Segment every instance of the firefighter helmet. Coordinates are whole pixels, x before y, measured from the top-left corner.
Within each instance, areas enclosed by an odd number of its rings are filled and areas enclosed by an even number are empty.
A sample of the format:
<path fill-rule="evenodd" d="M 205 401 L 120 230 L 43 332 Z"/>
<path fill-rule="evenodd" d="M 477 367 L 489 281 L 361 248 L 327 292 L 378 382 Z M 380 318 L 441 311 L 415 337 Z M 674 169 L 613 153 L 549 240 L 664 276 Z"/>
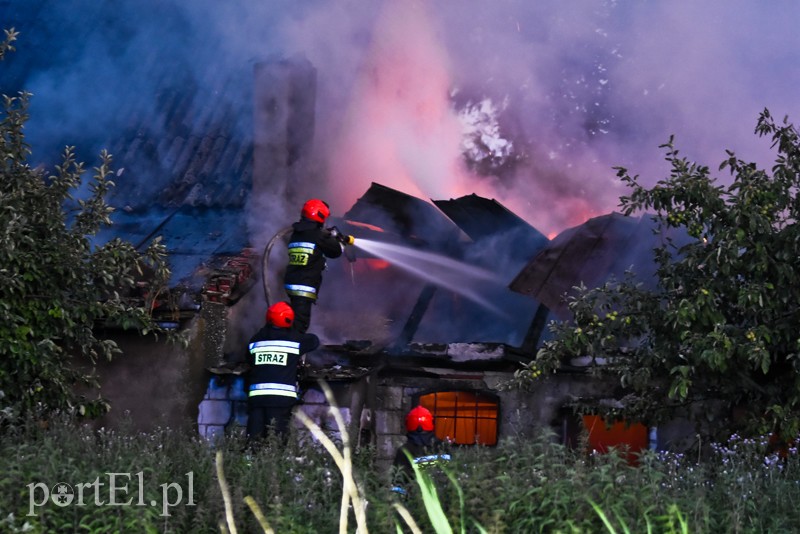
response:
<path fill-rule="evenodd" d="M 301 213 L 302 216 L 309 219 L 323 224 L 330 214 L 329 204 L 319 199 L 309 199 L 303 206 Z"/>
<path fill-rule="evenodd" d="M 408 432 L 416 431 L 421 427 L 422 431 L 430 432 L 434 430 L 433 415 L 429 410 L 419 404 L 409 412 L 406 417 L 406 428 Z"/>
<path fill-rule="evenodd" d="M 278 302 L 269 308 L 266 314 L 266 322 L 279 328 L 289 328 L 293 323 L 295 316 L 294 311 L 288 303 L 284 302 Z"/>

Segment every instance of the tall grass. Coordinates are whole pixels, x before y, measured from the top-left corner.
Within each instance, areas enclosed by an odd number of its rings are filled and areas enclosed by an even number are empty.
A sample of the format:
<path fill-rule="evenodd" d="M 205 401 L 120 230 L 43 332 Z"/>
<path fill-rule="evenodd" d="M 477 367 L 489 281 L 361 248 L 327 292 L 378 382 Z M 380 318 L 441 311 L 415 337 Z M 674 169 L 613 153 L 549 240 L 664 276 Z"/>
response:
<path fill-rule="evenodd" d="M 376 462 L 374 449 L 352 449 L 344 438 L 336 439 L 319 429 L 292 435 L 285 446 L 273 441 L 248 459 L 241 453 L 244 443 L 240 436 L 229 436 L 213 448 L 190 433 L 164 428 L 143 434 L 129 429 L 96 431 L 65 421 L 51 421 L 48 429 L 35 425 L 9 430 L 0 437 L 0 532 L 274 532 L 278 533 L 389 532 L 531 533 L 536 532 L 661 532 L 794 532 L 800 523 L 800 471 L 795 449 L 784 459 L 766 455 L 763 441 L 732 437 L 729 443 L 717 445 L 712 459 L 702 463 L 680 455 L 647 451 L 634 468 L 618 455 L 589 455 L 554 444 L 550 436 L 541 435 L 533 440 L 511 435 L 494 447 L 455 449 L 443 480 L 420 479 L 422 486 L 403 501 L 391 492 L 388 473 Z M 133 497 L 134 504 L 123 506 L 96 505 L 92 496 L 84 506 L 43 504 L 29 517 L 29 484 L 107 482 L 109 473 L 140 473 L 144 480 L 142 499 L 147 505 L 137 506 L 136 477 L 120 481 L 130 487 L 120 501 Z M 184 501 L 162 513 L 162 484 L 182 484 Z M 187 473 L 193 473 L 193 506 L 186 505 Z"/>

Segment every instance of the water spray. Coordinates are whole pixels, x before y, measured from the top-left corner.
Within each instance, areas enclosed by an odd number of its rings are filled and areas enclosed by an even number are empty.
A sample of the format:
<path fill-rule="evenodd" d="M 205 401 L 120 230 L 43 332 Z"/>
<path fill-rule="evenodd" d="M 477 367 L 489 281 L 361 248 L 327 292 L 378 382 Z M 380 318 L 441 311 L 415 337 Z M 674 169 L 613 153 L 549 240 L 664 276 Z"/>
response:
<path fill-rule="evenodd" d="M 400 245 L 360 238 L 352 240 L 355 247 L 374 256 L 384 259 L 407 272 L 434 285 L 444 287 L 500 315 L 506 314 L 472 288 L 476 284 L 497 284 L 496 275 L 489 271 L 475 267 L 445 256 Z"/>
<path fill-rule="evenodd" d="M 395 266 L 413 275 L 434 285 L 446 288 L 500 315 L 506 314 L 472 288 L 477 284 L 497 284 L 496 275 L 490 271 L 475 267 L 445 256 L 401 245 L 359 238 L 343 233 L 335 226 L 329 229 L 332 235 L 344 246 L 352 246 L 374 256 L 387 260 Z M 268 260 L 271 249 L 276 242 L 282 239 L 291 232 L 291 226 L 278 231 L 268 244 L 263 255 L 262 275 L 266 301 L 268 305 L 273 301 L 267 281 Z"/>

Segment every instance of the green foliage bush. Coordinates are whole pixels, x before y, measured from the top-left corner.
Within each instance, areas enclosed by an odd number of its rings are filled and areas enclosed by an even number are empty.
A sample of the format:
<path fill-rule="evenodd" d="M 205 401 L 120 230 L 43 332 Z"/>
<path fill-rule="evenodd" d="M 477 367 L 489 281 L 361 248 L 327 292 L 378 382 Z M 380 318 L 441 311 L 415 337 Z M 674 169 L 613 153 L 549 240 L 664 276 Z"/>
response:
<path fill-rule="evenodd" d="M 160 331 L 150 313 L 153 298 L 163 289 L 169 277 L 164 246 L 157 238 L 141 253 L 131 243 L 118 239 L 98 244 L 95 239 L 98 232 L 110 225 L 113 208 L 104 200 L 113 183 L 112 156 L 103 150 L 91 179 L 84 183 L 86 171 L 83 163 L 77 161 L 72 146 L 65 149 L 60 163 L 52 174 L 30 165 L 30 148 L 25 142 L 24 127 L 28 117 L 29 93 L 22 92 L 16 96 L 5 96 L 0 127 L 0 424 L 29 414 L 58 410 L 88 416 L 98 415 L 109 408 L 102 398 L 84 398 L 77 393 L 76 386 L 90 390 L 98 384 L 91 368 L 98 358 L 109 359 L 120 352 L 115 342 L 97 330 L 98 324 L 135 329 L 145 334 Z M 137 281 L 145 279 L 150 285 L 150 301 L 134 298 Z M 7 29 L 5 42 L 0 46 L 0 59 L 10 50 L 17 33 Z"/>
<path fill-rule="evenodd" d="M 554 322 L 551 326 L 554 336 L 540 350 L 533 368 L 519 375 L 523 384 L 531 379 L 534 370 L 551 371 L 573 357 L 590 357 L 595 364 L 591 372 L 616 378 L 620 387 L 620 407 L 611 415 L 653 424 L 693 412 L 701 415 L 710 436 L 737 425 L 752 432 L 796 435 L 800 427 L 800 340 L 797 327 L 800 306 L 800 139 L 796 127 L 786 119 L 778 124 L 766 109 L 757 120 L 756 133 L 770 139 L 776 151 L 775 163 L 768 172 L 729 153 L 718 169 L 730 173 L 729 185 L 718 185 L 709 168 L 682 157 L 671 140 L 664 146 L 671 175 L 649 188 L 622 167 L 617 174 L 631 191 L 620 199 L 623 213 L 654 217 L 664 235 L 674 237 L 685 231 L 687 242 L 668 238 L 656 251 L 658 287 L 650 290 L 637 279 L 613 280 L 598 288 L 583 288 L 568 303 L 575 321 Z M 722 409 L 708 410 L 714 403 Z"/>

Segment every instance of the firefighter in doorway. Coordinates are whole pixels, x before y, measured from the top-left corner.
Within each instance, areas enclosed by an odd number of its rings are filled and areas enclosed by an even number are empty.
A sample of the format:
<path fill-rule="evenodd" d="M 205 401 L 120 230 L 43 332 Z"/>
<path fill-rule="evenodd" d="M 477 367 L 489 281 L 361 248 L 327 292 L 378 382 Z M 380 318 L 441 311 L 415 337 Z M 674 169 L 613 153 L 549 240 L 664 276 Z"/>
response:
<path fill-rule="evenodd" d="M 282 438 L 287 435 L 292 409 L 298 401 L 297 386 L 298 368 L 302 365 L 305 354 L 316 349 L 319 345 L 319 339 L 315 334 L 302 333 L 292 328 L 296 316 L 289 303 L 279 302 L 270 307 L 266 314 L 266 324 L 251 339 L 248 346 L 250 368 L 246 375 L 246 385 L 248 396 L 247 438 L 250 446 L 267 436 L 270 427 Z"/>
<path fill-rule="evenodd" d="M 423 406 L 419 405 L 409 411 L 406 417 L 406 442 L 397 450 L 392 468 L 392 491 L 405 497 L 414 485 L 416 478 L 414 471 L 414 466 L 432 475 L 451 459 L 446 449 L 446 443 L 437 438 L 434 431 L 434 418 L 431 412 Z"/>
<path fill-rule="evenodd" d="M 295 313 L 295 328 L 301 332 L 306 332 L 310 325 L 312 305 L 316 303 L 322 280 L 322 271 L 326 268 L 326 258 L 337 258 L 342 255 L 345 245 L 351 245 L 355 241 L 352 236 L 341 234 L 336 228 L 328 229 L 323 226 L 330 213 L 328 203 L 318 199 L 310 199 L 302 207 L 300 220 L 294 223 L 288 246 L 289 263 L 284 278 L 284 286 Z"/>

